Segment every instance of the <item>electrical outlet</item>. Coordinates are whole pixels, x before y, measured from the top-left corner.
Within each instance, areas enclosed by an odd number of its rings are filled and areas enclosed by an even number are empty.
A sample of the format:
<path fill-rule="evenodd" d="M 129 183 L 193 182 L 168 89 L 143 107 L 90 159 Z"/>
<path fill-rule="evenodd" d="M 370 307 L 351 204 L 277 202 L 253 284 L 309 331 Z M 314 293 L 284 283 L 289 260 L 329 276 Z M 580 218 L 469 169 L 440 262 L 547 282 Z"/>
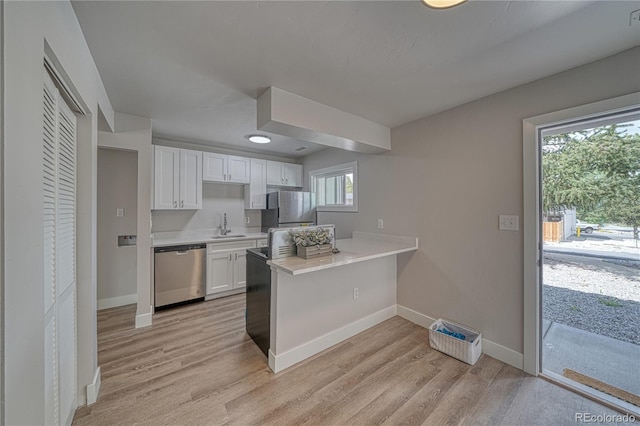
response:
<path fill-rule="evenodd" d="M 247 215 L 245 219 L 246 220 L 246 224 L 249 224 L 250 223 L 250 219 Z"/>
<path fill-rule="evenodd" d="M 378 229 L 383 229 L 384 225 L 383 223 L 383 219 L 378 219 L 377 223 Z"/>
<path fill-rule="evenodd" d="M 499 230 L 515 231 L 519 231 L 519 215 L 499 215 Z"/>
<path fill-rule="evenodd" d="M 639 9 L 631 12 L 630 15 L 629 26 L 636 25 L 640 23 L 640 9 Z"/>
<path fill-rule="evenodd" d="M 353 300 L 358 299 L 359 295 L 359 290 L 358 288 L 354 288 L 353 291 Z"/>
<path fill-rule="evenodd" d="M 117 217 L 123 217 L 124 215 L 124 209 L 122 208 L 118 208 L 117 207 L 116 212 Z"/>

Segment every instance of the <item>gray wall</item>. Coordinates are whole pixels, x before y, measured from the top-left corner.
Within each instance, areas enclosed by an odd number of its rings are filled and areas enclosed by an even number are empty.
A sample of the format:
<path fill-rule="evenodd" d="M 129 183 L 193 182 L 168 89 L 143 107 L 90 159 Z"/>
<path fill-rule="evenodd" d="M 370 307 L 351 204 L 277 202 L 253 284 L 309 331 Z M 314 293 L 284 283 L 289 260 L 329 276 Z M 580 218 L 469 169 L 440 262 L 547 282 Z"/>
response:
<path fill-rule="evenodd" d="M 335 223 L 341 237 L 348 236 L 354 230 L 416 236 L 420 238 L 420 249 L 414 254 L 400 255 L 398 265 L 398 303 L 430 317 L 443 317 L 470 325 L 482 331 L 486 338 L 519 353 L 523 353 L 523 239 L 522 232 L 498 231 L 498 214 L 523 214 L 523 177 L 522 122 L 524 118 L 640 91 L 640 47 L 472 102 L 450 110 L 403 125 L 392 130 L 392 151 L 379 156 L 363 155 L 337 150 L 328 150 L 308 156 L 304 161 L 306 186 L 310 170 L 357 159 L 359 168 L 359 213 L 320 213 L 319 223 Z M 378 218 L 384 219 L 384 231 L 377 230 Z"/>
<path fill-rule="evenodd" d="M 4 244 L 4 208 L 3 204 L 4 198 L 3 190 L 4 184 L 3 175 L 0 171 L 0 306 L 4 306 L 4 270 L 3 266 L 4 260 L 3 248 Z M 4 323 L 3 319 L 4 315 L 0 315 L 0 425 L 4 425 L 4 405 L 5 401 L 4 394 Z M 0 164 L 3 163 L 4 128 L 3 124 L 4 90 L 4 61 L 0 61 Z M 0 57 L 4 58 L 4 31 L 2 30 L 4 17 L 4 2 L 0 2 Z"/>
<path fill-rule="evenodd" d="M 136 152 L 100 148 L 98 152 L 98 181 L 97 188 L 98 222 L 97 237 L 98 245 L 97 286 L 98 308 L 117 306 L 124 304 L 136 302 L 137 289 L 136 284 L 137 258 L 135 246 L 123 247 L 118 247 L 117 242 L 118 235 L 129 235 L 137 233 L 137 164 L 138 160 Z M 121 218 L 116 216 L 116 208 L 124 208 L 124 214 Z M 108 299 L 119 298 L 120 302 Z"/>
<path fill-rule="evenodd" d="M 95 236 L 96 230 L 96 208 L 95 199 L 97 140 L 97 117 L 100 109 L 113 122 L 113 112 L 70 2 L 4 2 L 3 38 L 4 46 L 4 156 L 3 160 L 4 190 L 4 300 L 2 311 L 4 318 L 4 342 L 6 348 L 3 373 L 5 394 L 4 420 L 6 424 L 42 424 L 44 420 L 44 334 L 43 320 L 44 304 L 43 292 L 42 181 L 42 107 L 43 61 L 46 43 L 55 54 L 55 59 L 65 73 L 65 80 L 87 108 L 88 115 L 78 120 L 78 172 L 77 277 L 78 403 L 84 403 L 86 385 L 91 383 L 97 368 Z"/>

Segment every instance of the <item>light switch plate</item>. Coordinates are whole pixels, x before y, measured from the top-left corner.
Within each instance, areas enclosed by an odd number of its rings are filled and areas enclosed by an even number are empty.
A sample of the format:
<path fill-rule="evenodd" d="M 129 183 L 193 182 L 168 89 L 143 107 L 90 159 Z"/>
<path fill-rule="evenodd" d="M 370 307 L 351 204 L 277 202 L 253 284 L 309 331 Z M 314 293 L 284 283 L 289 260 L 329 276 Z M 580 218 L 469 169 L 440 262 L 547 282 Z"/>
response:
<path fill-rule="evenodd" d="M 515 231 L 519 231 L 519 215 L 499 215 L 499 230 Z"/>
<path fill-rule="evenodd" d="M 124 215 L 124 209 L 122 208 L 117 208 L 116 213 L 117 213 L 117 217 L 123 217 Z"/>

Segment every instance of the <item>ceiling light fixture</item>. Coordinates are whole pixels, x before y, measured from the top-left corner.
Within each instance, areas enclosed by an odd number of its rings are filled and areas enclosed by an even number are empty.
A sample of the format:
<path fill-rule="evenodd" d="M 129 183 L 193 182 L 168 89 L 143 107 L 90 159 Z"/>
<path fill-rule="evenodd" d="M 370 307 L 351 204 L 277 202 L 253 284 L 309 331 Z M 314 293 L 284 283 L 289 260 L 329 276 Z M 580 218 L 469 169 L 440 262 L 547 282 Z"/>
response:
<path fill-rule="evenodd" d="M 247 137 L 251 142 L 261 144 L 271 143 L 271 138 L 267 136 L 263 135 L 251 135 Z"/>
<path fill-rule="evenodd" d="M 421 0 L 427 6 L 434 9 L 444 9 L 451 8 L 463 3 L 467 0 Z"/>

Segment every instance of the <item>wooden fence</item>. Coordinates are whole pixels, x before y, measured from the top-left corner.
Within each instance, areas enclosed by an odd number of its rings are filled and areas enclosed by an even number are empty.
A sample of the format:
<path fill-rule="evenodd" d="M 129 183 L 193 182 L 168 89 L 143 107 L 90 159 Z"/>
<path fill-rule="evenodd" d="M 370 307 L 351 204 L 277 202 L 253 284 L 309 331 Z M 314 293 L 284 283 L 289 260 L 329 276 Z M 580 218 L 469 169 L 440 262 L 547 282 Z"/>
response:
<path fill-rule="evenodd" d="M 543 240 L 550 242 L 558 242 L 562 241 L 563 237 L 563 221 L 559 222 L 543 222 Z"/>

